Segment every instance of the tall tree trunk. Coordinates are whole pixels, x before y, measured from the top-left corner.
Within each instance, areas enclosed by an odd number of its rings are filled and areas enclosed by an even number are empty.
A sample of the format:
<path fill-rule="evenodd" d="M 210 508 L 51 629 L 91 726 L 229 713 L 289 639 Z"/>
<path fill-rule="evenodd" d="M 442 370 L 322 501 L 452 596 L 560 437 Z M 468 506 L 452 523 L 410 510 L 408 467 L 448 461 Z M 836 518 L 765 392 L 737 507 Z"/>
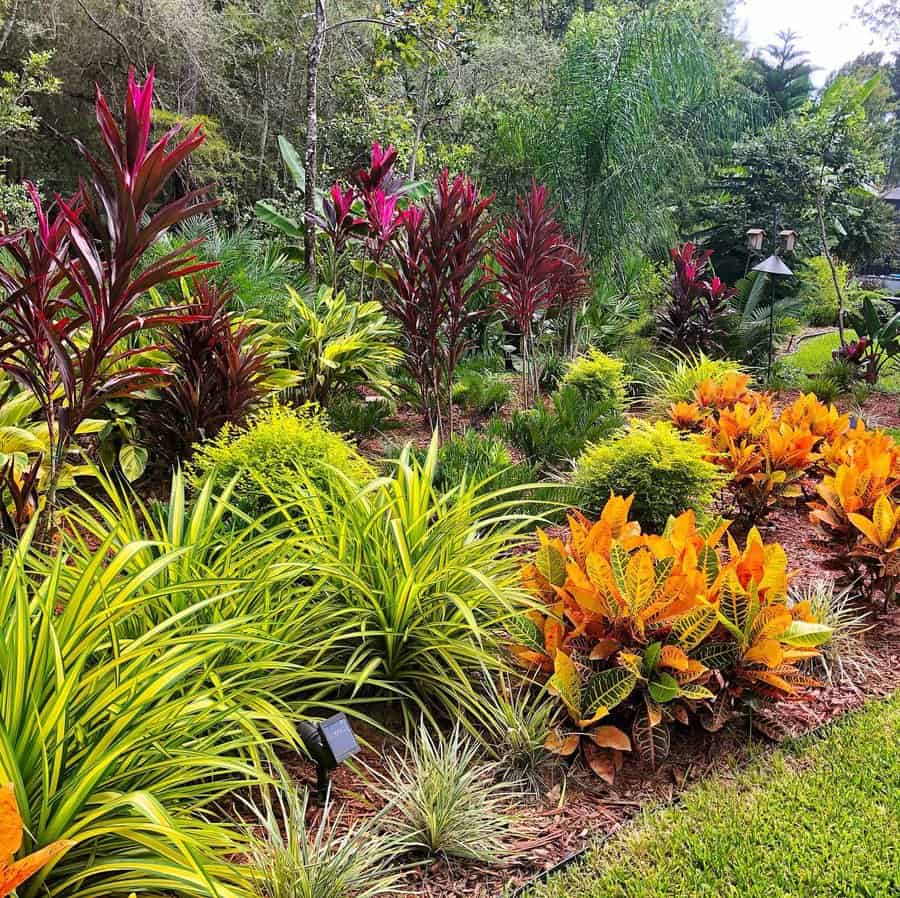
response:
<path fill-rule="evenodd" d="M 823 253 L 829 266 L 838 302 L 838 325 L 839 339 L 841 347 L 846 346 L 844 327 L 844 317 L 845 305 L 844 294 L 833 258 L 828 245 L 827 231 L 825 220 L 824 202 L 821 196 L 817 199 L 817 209 Z"/>
<path fill-rule="evenodd" d="M 315 0 L 315 23 L 312 39 L 308 49 L 307 64 L 307 118 L 305 155 L 306 183 L 304 205 L 306 213 L 314 215 L 317 180 L 318 148 L 318 132 L 317 99 L 319 68 L 324 47 L 327 25 L 327 14 L 325 0 Z M 315 278 L 315 229 L 307 214 L 304 236 L 304 258 L 307 271 L 311 277 Z"/>

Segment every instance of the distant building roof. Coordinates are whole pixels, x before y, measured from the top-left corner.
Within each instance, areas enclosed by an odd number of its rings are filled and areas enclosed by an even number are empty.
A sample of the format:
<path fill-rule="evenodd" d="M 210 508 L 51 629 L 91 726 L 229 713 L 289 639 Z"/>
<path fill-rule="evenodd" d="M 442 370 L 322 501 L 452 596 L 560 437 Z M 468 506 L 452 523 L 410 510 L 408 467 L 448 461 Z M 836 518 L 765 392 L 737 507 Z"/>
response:
<path fill-rule="evenodd" d="M 886 191 L 882 194 L 882 199 L 894 203 L 900 203 L 900 186 L 896 186 Z"/>

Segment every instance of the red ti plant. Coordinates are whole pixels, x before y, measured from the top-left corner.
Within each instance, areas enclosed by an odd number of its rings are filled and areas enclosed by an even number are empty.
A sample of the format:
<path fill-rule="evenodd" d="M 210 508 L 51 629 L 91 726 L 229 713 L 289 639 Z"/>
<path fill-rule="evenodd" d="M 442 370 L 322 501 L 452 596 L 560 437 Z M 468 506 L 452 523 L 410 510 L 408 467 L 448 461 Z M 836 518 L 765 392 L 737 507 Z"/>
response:
<path fill-rule="evenodd" d="M 172 147 L 177 128 L 150 145 L 153 71 L 141 85 L 130 71 L 124 109 L 124 132 L 120 129 L 98 87 L 94 106 L 106 157 L 102 163 L 79 143 L 79 149 L 92 170 L 92 184 L 81 184 L 76 197 L 67 201 L 58 196 L 52 217 L 45 213 L 35 190 L 30 190 L 38 222 L 37 230 L 3 235 L 2 242 L 16 264 L 0 270 L 0 281 L 7 294 L 0 315 L 0 366 L 39 398 L 51 433 L 51 472 L 47 489 L 47 506 L 53 510 L 61 460 L 79 425 L 104 402 L 166 382 L 167 372 L 163 368 L 138 366 L 130 361 L 140 351 L 129 344 L 138 332 L 185 321 L 184 308 L 135 309 L 137 303 L 153 286 L 211 267 L 194 263 L 190 243 L 142 268 L 143 254 L 162 233 L 187 217 L 212 209 L 215 202 L 201 199 L 208 189 L 196 190 L 162 206 L 156 205 L 176 168 L 204 139 L 198 128 Z"/>
<path fill-rule="evenodd" d="M 307 220 L 317 227 L 326 238 L 327 265 L 324 274 L 325 281 L 336 290 L 340 289 L 345 260 L 350 239 L 365 232 L 367 225 L 367 220 L 354 214 L 353 209 L 357 194 L 353 187 L 343 190 L 339 183 L 334 183 L 327 196 L 322 199 L 322 215 L 307 213 Z"/>
<path fill-rule="evenodd" d="M 411 206 L 399 215 L 400 231 L 392 246 L 394 263 L 387 276 L 392 289 L 383 302 L 386 311 L 401 324 L 405 342 L 405 367 L 419 387 L 421 403 L 431 425 L 443 435 L 445 430 L 452 434 L 452 404 L 450 397 L 453 374 L 466 345 L 465 330 L 467 325 L 487 312 L 474 306 L 473 298 L 492 278 L 482 265 L 488 249 L 485 238 L 494 224 L 487 211 L 494 197 L 481 198 L 474 184 L 462 175 L 451 179 L 446 168 L 437 179 L 435 193 L 422 207 Z"/>
<path fill-rule="evenodd" d="M 169 382 L 159 390 L 159 398 L 142 403 L 137 415 L 146 444 L 155 460 L 168 465 L 188 456 L 194 444 L 215 436 L 226 423 L 241 424 L 267 392 L 266 380 L 272 368 L 270 354 L 256 339 L 261 330 L 260 324 L 235 322 L 226 306 L 235 291 L 207 282 L 202 276 L 193 280 L 193 301 L 189 307 L 194 316 L 166 329 L 167 338 L 162 346 L 172 360 Z"/>
<path fill-rule="evenodd" d="M 675 267 L 668 289 L 669 298 L 659 313 L 657 321 L 657 334 L 679 350 L 700 350 L 707 351 L 720 349 L 720 320 L 727 310 L 728 301 L 735 292 L 716 276 L 706 280 L 710 265 L 711 251 L 698 252 L 695 244 L 688 242 L 681 247 L 669 250 Z"/>
<path fill-rule="evenodd" d="M 497 242 L 494 253 L 501 270 L 499 277 L 501 288 L 498 298 L 498 305 L 516 325 L 521 336 L 522 376 L 522 398 L 524 404 L 529 405 L 538 389 L 534 347 L 534 321 L 546 311 L 555 298 L 557 282 L 564 264 L 563 255 L 565 243 L 561 226 L 554 217 L 554 207 L 548 205 L 547 187 L 533 182 L 529 195 L 518 199 L 518 215 L 508 220 L 506 229 Z"/>
<path fill-rule="evenodd" d="M 576 332 L 578 312 L 583 302 L 592 295 L 591 275 L 583 255 L 569 243 L 565 242 L 560 247 L 560 256 L 562 264 L 556 279 L 555 295 L 555 305 L 559 308 L 560 313 L 568 316 L 564 350 L 568 353 L 574 355 L 577 345 L 577 336 Z"/>

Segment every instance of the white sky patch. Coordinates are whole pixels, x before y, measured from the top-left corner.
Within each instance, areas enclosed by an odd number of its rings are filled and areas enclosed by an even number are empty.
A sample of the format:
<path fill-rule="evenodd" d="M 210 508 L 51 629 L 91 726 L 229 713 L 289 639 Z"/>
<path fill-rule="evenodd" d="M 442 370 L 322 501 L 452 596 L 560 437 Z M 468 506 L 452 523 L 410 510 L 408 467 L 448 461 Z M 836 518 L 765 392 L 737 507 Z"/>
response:
<path fill-rule="evenodd" d="M 797 46 L 807 52 L 811 63 L 819 68 L 812 76 L 815 84 L 820 87 L 830 72 L 862 53 L 888 49 L 885 42 L 881 41 L 853 17 L 854 0 L 739 0 L 736 11 L 736 28 L 738 37 L 745 41 L 752 50 L 778 41 L 776 36 L 779 31 L 792 30 L 798 34 Z"/>

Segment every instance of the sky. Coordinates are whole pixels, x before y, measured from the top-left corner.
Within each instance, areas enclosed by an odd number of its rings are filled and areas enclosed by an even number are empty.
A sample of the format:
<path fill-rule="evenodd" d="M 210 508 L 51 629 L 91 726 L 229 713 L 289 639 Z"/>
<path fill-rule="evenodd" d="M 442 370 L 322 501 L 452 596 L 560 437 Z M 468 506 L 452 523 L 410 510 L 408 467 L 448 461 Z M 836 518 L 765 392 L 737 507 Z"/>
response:
<path fill-rule="evenodd" d="M 863 52 L 887 49 L 865 27 L 853 18 L 854 0 L 739 0 L 736 11 L 738 36 L 754 48 L 777 42 L 776 33 L 783 30 L 792 30 L 798 34 L 797 45 L 808 52 L 812 64 L 822 68 L 813 74 L 813 82 L 819 87 L 830 72 Z"/>

